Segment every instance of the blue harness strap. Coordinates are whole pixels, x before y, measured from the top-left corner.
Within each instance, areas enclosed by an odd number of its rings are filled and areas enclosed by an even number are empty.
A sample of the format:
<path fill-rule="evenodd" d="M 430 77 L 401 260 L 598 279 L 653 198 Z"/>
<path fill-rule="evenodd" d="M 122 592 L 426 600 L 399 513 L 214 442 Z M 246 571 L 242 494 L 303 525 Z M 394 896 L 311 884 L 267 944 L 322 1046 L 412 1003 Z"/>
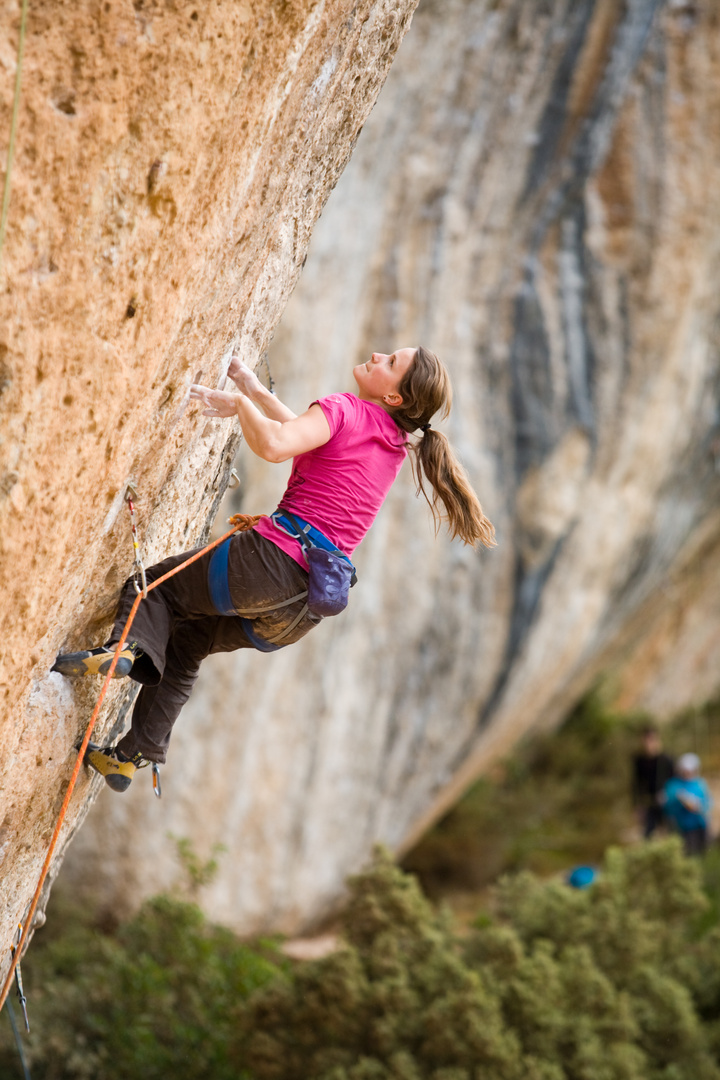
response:
<path fill-rule="evenodd" d="M 229 587 L 228 570 L 229 546 L 232 538 L 230 537 L 215 550 L 211 558 L 208 573 L 208 583 L 211 601 L 219 614 L 230 616 L 238 614 L 233 605 Z"/>
<path fill-rule="evenodd" d="M 229 586 L 228 573 L 229 548 L 232 538 L 231 536 L 212 553 L 208 573 L 208 584 L 211 602 L 219 614 L 226 616 L 233 616 L 240 617 L 244 632 L 255 649 L 264 652 L 273 652 L 284 646 L 264 640 L 254 633 L 253 620 L 239 615 L 233 604 Z"/>
<path fill-rule="evenodd" d="M 270 642 L 261 638 L 254 633 L 253 622 L 250 618 L 241 617 L 241 622 L 245 633 L 255 649 L 262 652 L 273 652 L 284 647 L 282 644 Z"/>
<path fill-rule="evenodd" d="M 352 586 L 357 582 L 356 570 L 349 557 L 330 541 L 328 537 L 318 529 L 294 513 L 284 512 L 280 507 L 270 517 L 276 527 L 299 541 L 305 554 L 308 545 L 316 547 L 331 552 L 344 560 L 352 568 Z"/>

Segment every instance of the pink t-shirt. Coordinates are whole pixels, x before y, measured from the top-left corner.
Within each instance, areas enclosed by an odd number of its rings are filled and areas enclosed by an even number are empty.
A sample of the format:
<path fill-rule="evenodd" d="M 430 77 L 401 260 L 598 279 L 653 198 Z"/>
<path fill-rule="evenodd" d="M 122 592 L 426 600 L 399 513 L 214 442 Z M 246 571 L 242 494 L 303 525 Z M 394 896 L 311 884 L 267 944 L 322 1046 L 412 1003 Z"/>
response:
<path fill-rule="evenodd" d="M 407 455 L 405 434 L 381 406 L 360 399 L 350 392 L 328 396 L 318 400 L 331 430 L 331 438 L 326 444 L 294 458 L 292 472 L 279 508 L 295 513 L 321 531 L 342 551 L 350 556 L 371 526 Z M 281 548 L 303 567 L 307 567 L 300 543 L 276 527 L 269 517 L 263 517 L 255 527 L 258 532 Z"/>

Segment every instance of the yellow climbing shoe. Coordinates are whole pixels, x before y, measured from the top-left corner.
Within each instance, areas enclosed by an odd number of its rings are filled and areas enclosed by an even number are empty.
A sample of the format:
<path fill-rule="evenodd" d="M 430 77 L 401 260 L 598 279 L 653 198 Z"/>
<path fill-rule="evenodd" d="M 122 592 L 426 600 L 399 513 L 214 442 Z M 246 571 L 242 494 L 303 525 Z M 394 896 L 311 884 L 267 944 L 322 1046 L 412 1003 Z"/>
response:
<path fill-rule="evenodd" d="M 67 677 L 81 677 L 87 675 L 105 675 L 109 669 L 115 652 L 115 646 L 107 645 L 94 649 L 59 655 L 51 669 L 54 672 L 58 672 Z M 127 676 L 131 671 L 134 661 L 142 654 L 137 641 L 123 645 L 113 676 L 115 679 Z"/>
<path fill-rule="evenodd" d="M 102 775 L 110 788 L 115 791 L 120 792 L 127 790 L 137 769 L 150 764 L 139 752 L 129 758 L 115 747 L 109 747 L 103 748 L 96 744 L 89 743 L 84 760 L 86 764 Z"/>

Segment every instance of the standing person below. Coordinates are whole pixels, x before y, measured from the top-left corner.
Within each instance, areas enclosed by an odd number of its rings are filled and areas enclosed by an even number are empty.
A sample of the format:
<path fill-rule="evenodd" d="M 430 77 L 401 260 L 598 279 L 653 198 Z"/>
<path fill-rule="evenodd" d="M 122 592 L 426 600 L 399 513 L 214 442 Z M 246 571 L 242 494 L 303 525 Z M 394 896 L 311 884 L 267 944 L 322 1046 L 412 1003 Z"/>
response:
<path fill-rule="evenodd" d="M 391 354 L 376 353 L 352 370 L 358 392 L 333 394 L 315 402 L 299 417 L 264 388 L 251 370 L 234 357 L 227 372 L 240 393 L 229 393 L 193 385 L 190 396 L 204 404 L 206 416 L 238 419 L 249 450 L 271 463 L 293 460 L 291 477 L 278 509 L 246 532 L 240 532 L 149 592 L 137 611 L 131 637 L 119 655 L 115 677 L 128 676 L 141 685 L 129 730 L 115 747 L 92 747 L 85 760 L 117 791 L 126 790 L 140 765 L 165 762 L 172 729 L 198 675 L 201 662 L 208 654 L 250 647 L 269 652 L 297 641 L 338 607 L 328 611 L 327 557 L 346 577 L 339 607 L 344 606 L 352 567 L 349 557 L 368 531 L 409 452 L 418 488 L 425 496 L 436 521 L 446 520 L 451 535 L 471 545 L 495 546 L 494 531 L 445 435 L 430 426 L 435 413 L 447 416 L 453 399 L 447 369 L 433 353 L 421 347 L 399 349 Z M 113 631 L 106 645 L 58 656 L 53 670 L 70 677 L 107 672 L 136 594 L 130 578 L 123 590 Z M 150 583 L 188 559 L 190 552 L 168 558 L 146 572 Z"/>
<path fill-rule="evenodd" d="M 686 753 L 679 758 L 676 767 L 676 777 L 668 781 L 665 786 L 663 795 L 665 814 L 673 821 L 682 838 L 686 855 L 699 855 L 705 852 L 707 845 L 709 816 L 712 802 L 707 785 L 700 775 L 700 759 L 695 753 Z"/>
<path fill-rule="evenodd" d="M 639 815 L 644 837 L 649 838 L 664 821 L 664 810 L 661 799 L 665 784 L 673 777 L 674 771 L 673 761 L 663 750 L 660 734 L 655 727 L 647 726 L 642 733 L 642 750 L 633 757 L 632 801 Z"/>

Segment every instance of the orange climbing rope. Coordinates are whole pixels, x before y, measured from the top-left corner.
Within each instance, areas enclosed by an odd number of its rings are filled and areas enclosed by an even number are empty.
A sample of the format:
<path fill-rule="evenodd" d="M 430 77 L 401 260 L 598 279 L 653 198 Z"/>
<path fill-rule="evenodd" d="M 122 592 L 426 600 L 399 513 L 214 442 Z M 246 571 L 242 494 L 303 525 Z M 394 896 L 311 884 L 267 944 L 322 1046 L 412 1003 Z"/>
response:
<path fill-rule="evenodd" d="M 0 1010 L 3 1007 L 32 925 L 33 918 L 60 834 L 74 788 L 78 778 L 89 742 L 110 682 L 113 676 L 119 656 L 127 637 L 138 608 L 145 595 L 211 550 L 221 544 L 236 532 L 251 529 L 260 516 L 237 514 L 228 520 L 234 527 L 226 534 L 197 552 L 182 563 L 147 585 L 145 590 L 137 594 L 101 689 L 99 697 L 87 727 L 60 811 L 41 872 L 23 928 L 22 934 L 14 950 L 9 971 L 0 996 Z"/>

